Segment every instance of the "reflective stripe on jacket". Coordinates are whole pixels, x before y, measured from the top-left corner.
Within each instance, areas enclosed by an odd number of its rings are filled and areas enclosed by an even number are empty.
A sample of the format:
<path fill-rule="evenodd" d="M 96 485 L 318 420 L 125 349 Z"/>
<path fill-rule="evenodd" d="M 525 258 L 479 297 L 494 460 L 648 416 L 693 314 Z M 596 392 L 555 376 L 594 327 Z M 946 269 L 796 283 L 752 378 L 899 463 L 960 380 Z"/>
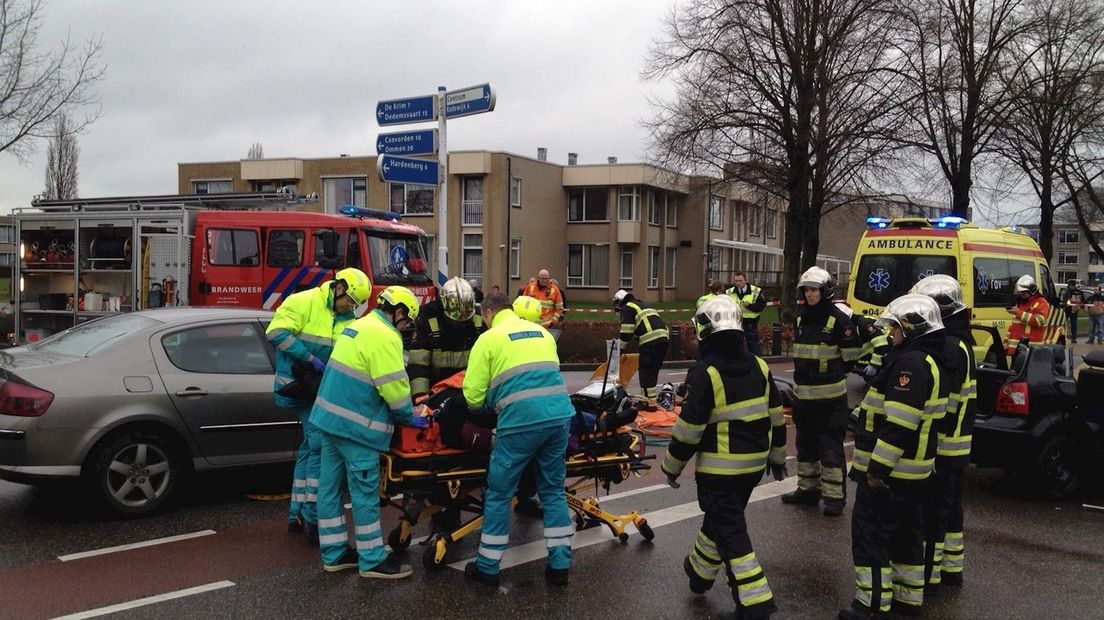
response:
<path fill-rule="evenodd" d="M 1037 343 L 1044 341 L 1047 323 L 1051 313 L 1051 308 L 1049 303 L 1042 295 L 1036 294 L 1016 304 L 1013 314 L 1014 320 L 1010 322 L 1007 347 L 1009 354 L 1013 354 L 1020 339 L 1026 337 L 1030 342 Z"/>
<path fill-rule="evenodd" d="M 954 338 L 958 355 L 958 364 L 962 364 L 966 370 L 959 386 L 952 387 L 948 399 L 947 413 L 939 425 L 937 452 L 938 457 L 952 459 L 965 465 L 968 461 L 971 448 L 973 424 L 975 412 L 975 401 L 977 393 L 973 348 L 960 338 Z"/>
<path fill-rule="evenodd" d="M 537 282 L 529 282 L 525 288 L 522 294 L 537 299 L 541 304 L 540 326 L 547 328 L 563 320 L 564 306 L 562 295 L 557 286 L 550 284 L 544 288 L 540 288 Z"/>
<path fill-rule="evenodd" d="M 850 318 L 830 302 L 822 301 L 820 305 L 828 302 L 826 309 L 806 310 L 798 318 L 793 347 L 794 369 L 794 397 L 804 400 L 824 400 L 842 397 L 846 394 L 845 375 L 861 355 L 861 343 Z"/>
<path fill-rule="evenodd" d="M 310 422 L 327 433 L 352 440 L 378 451 L 389 450 L 394 424 L 411 424 L 413 413 L 409 381 L 404 365 L 401 335 L 378 309 L 346 327 L 338 337 L 310 417 Z"/>
<path fill-rule="evenodd" d="M 457 323 L 446 317 L 439 302 L 435 300 L 423 306 L 417 320 L 416 332 L 408 353 L 408 370 L 411 382 L 412 393 L 416 396 L 428 393 L 432 385 L 466 368 L 471 348 L 483 330 L 482 316 L 477 313 L 469 320 Z"/>
<path fill-rule="evenodd" d="M 331 282 L 326 282 L 317 287 L 288 296 L 277 310 L 266 331 L 266 336 L 276 349 L 276 367 L 274 391 L 283 387 L 293 380 L 292 368 L 295 363 L 309 364 L 313 356 L 327 363 L 333 349 L 333 343 L 338 334 L 356 318 L 352 312 L 339 315 L 334 315 Z M 276 405 L 286 407 L 304 407 L 310 403 L 275 394 Z"/>
<path fill-rule="evenodd" d="M 528 427 L 566 420 L 575 414 L 559 369 L 559 361 L 556 342 L 544 328 L 518 317 L 509 309 L 503 309 L 495 315 L 491 328 L 480 336 L 471 350 L 463 385 L 464 396 L 471 410 L 478 413 L 486 404 L 498 413 L 497 432 L 500 435 Z"/>
<path fill-rule="evenodd" d="M 757 319 L 762 311 L 766 306 L 766 301 L 762 296 L 762 290 L 758 287 L 749 283 L 743 293 L 738 292 L 735 287 L 731 287 L 725 292 L 729 295 L 742 306 L 742 316 L 744 319 L 753 320 Z M 747 302 L 747 306 L 743 306 L 742 302 Z"/>
<path fill-rule="evenodd" d="M 669 332 L 662 319 L 656 310 L 644 307 L 635 301 L 629 301 L 623 305 L 620 315 L 621 321 L 619 337 L 622 342 L 627 344 L 635 335 L 638 339 L 638 343 L 642 345 L 662 340 L 669 340 Z"/>

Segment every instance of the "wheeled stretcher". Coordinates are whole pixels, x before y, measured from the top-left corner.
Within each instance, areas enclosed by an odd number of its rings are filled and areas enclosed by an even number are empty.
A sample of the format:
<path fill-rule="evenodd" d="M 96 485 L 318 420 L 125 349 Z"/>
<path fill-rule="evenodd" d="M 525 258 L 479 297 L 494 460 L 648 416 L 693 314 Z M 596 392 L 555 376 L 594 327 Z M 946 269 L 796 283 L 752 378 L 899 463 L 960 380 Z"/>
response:
<path fill-rule="evenodd" d="M 394 551 L 404 550 L 411 544 L 413 526 L 428 521 L 434 514 L 448 509 L 472 516 L 460 519 L 460 526 L 452 531 L 435 533 L 427 540 L 422 559 L 424 567 L 435 568 L 443 565 L 449 546 L 481 528 L 483 510 L 482 495 L 488 471 L 489 455 L 481 452 L 441 448 L 431 435 L 433 426 L 429 435 L 415 429 L 401 429 L 407 434 L 424 433 L 412 442 L 397 435 L 391 451 L 381 455 L 381 502 L 402 511 L 400 522 L 389 534 L 388 543 Z M 578 434 L 574 449 L 565 455 L 567 472 L 565 494 L 579 530 L 604 525 L 623 543 L 629 540 L 628 527 L 631 523 L 646 541 L 653 540 L 654 533 L 644 517 L 634 511 L 624 514 L 614 514 L 601 509 L 597 492 L 650 469 L 647 460 L 654 459 L 654 455 L 646 455 L 643 437 L 623 427 L 612 431 Z M 588 486 L 594 486 L 594 493 L 585 493 Z M 431 450 L 418 449 L 430 446 Z"/>

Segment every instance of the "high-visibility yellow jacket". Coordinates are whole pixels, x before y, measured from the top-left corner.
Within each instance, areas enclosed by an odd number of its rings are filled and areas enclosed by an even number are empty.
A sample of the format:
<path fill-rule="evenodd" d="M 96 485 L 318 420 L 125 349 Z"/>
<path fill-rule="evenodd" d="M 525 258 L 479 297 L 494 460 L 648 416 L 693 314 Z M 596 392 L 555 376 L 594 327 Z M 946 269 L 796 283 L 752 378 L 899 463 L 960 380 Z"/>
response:
<path fill-rule="evenodd" d="M 638 339 L 639 345 L 644 345 L 649 343 L 669 340 L 669 332 L 662 319 L 656 310 L 645 307 L 635 300 L 624 303 L 620 312 L 621 321 L 619 337 L 622 342 L 627 344 L 635 335 Z"/>
<path fill-rule="evenodd" d="M 766 305 L 766 301 L 762 295 L 762 290 L 758 287 L 749 283 L 742 293 L 734 287 L 730 287 L 725 293 L 729 295 L 742 306 L 742 318 L 749 320 L 757 320 Z M 746 307 L 742 304 L 746 302 Z"/>
<path fill-rule="evenodd" d="M 330 281 L 317 287 L 288 296 L 277 310 L 266 331 L 267 338 L 276 349 L 276 368 L 274 391 L 283 387 L 293 380 L 292 369 L 295 363 L 308 364 L 314 356 L 326 363 L 331 354 L 335 337 L 356 318 L 352 312 L 335 316 L 333 308 L 334 301 Z M 311 403 L 275 394 L 275 400 L 280 407 L 306 407 Z"/>
<path fill-rule="evenodd" d="M 516 316 L 511 309 L 503 309 L 495 315 L 490 329 L 480 336 L 471 351 L 463 384 L 464 397 L 472 411 L 478 411 L 486 405 L 494 409 L 498 415 L 497 433 L 501 435 L 530 427 L 568 420 L 575 413 L 559 370 L 559 360 L 555 340 L 544 328 Z"/>
<path fill-rule="evenodd" d="M 332 356 L 328 364 L 309 421 L 325 432 L 354 441 L 378 451 L 385 451 L 389 449 L 395 423 L 409 425 L 414 417 L 409 382 L 404 365 L 401 335 L 378 308 L 345 328 L 337 339 Z"/>

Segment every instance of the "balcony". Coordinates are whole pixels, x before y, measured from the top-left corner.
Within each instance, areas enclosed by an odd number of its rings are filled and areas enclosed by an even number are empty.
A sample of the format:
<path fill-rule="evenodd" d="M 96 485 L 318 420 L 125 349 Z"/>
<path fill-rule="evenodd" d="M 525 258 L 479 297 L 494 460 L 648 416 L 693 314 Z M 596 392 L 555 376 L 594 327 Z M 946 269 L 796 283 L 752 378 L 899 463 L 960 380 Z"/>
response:
<path fill-rule="evenodd" d="M 617 242 L 621 244 L 639 244 L 641 241 L 641 227 L 639 222 L 635 221 L 617 222 Z"/>
<path fill-rule="evenodd" d="M 462 203 L 462 225 L 467 226 L 478 226 L 483 224 L 483 200 L 464 200 Z"/>

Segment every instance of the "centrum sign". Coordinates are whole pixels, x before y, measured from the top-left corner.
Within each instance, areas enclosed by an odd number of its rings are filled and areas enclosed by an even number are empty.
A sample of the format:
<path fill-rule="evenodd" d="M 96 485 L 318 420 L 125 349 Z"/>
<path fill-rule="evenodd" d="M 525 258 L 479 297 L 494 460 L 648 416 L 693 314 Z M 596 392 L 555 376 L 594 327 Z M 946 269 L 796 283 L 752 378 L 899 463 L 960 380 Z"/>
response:
<path fill-rule="evenodd" d="M 446 118 L 454 118 L 493 111 L 495 106 L 496 100 L 494 91 L 489 84 L 483 84 L 446 93 Z"/>

